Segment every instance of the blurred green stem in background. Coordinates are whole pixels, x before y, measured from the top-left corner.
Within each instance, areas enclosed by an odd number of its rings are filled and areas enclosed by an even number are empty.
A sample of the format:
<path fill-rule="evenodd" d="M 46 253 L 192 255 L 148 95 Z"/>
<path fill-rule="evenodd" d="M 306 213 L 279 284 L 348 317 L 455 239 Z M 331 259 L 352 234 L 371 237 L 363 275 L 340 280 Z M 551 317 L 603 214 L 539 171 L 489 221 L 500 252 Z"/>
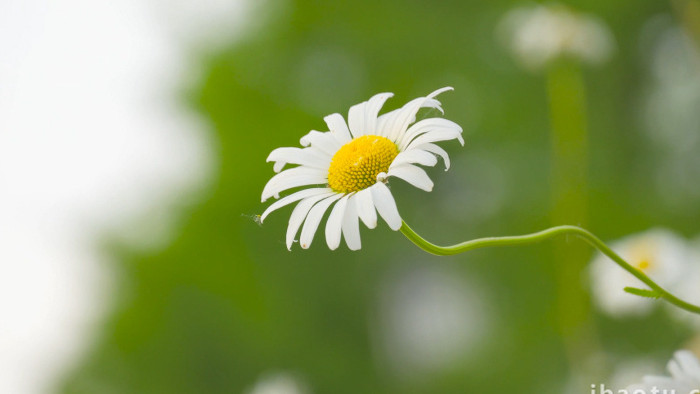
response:
<path fill-rule="evenodd" d="M 454 255 L 481 248 L 522 245 L 540 242 L 559 235 L 573 235 L 579 237 L 604 254 L 625 270 L 647 285 L 651 289 L 624 288 L 628 293 L 649 298 L 661 298 L 677 307 L 696 314 L 700 314 L 700 307 L 682 300 L 668 292 L 639 270 L 635 268 L 617 254 L 598 238 L 588 231 L 579 227 L 567 225 L 553 227 L 536 233 L 518 236 L 489 237 L 471 240 L 449 246 L 439 246 L 429 242 L 420 236 L 404 222 L 399 230 L 413 243 L 425 251 L 438 256 Z"/>
<path fill-rule="evenodd" d="M 677 19 L 679 20 L 687 34 L 692 40 L 698 50 L 700 50 L 700 0 L 671 0 L 670 2 Z"/>
<path fill-rule="evenodd" d="M 579 62 L 571 59 L 559 59 L 548 67 L 546 80 L 550 117 L 551 202 L 552 206 L 550 219 L 553 226 L 569 223 L 586 226 L 588 215 L 588 141 L 585 86 Z M 553 245 L 554 261 L 560 263 L 554 265 L 557 296 L 556 304 L 559 327 L 563 336 L 570 360 L 579 360 L 591 351 L 590 344 L 596 342 L 591 338 L 583 338 L 595 331 L 590 326 L 590 304 L 588 296 L 582 287 L 574 285 L 578 283 L 584 269 L 588 256 L 582 245 L 574 246 L 557 243 Z"/>

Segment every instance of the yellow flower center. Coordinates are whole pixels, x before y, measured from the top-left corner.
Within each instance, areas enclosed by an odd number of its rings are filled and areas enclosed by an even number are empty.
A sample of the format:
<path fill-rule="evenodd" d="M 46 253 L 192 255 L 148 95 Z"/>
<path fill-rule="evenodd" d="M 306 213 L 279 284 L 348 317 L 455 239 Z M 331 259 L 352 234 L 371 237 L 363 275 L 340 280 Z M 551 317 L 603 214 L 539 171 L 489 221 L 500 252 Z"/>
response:
<path fill-rule="evenodd" d="M 377 175 L 382 172 L 387 172 L 391 164 L 399 152 L 396 144 L 384 137 L 373 135 L 366 135 L 354 139 L 340 148 L 333 157 L 329 169 L 328 178 L 330 189 L 340 193 L 349 193 L 359 191 L 371 186 L 376 183 Z"/>
<path fill-rule="evenodd" d="M 642 240 L 632 245 L 630 252 L 631 262 L 634 267 L 641 271 L 646 272 L 652 269 L 654 269 L 657 252 L 655 243 L 646 240 Z"/>

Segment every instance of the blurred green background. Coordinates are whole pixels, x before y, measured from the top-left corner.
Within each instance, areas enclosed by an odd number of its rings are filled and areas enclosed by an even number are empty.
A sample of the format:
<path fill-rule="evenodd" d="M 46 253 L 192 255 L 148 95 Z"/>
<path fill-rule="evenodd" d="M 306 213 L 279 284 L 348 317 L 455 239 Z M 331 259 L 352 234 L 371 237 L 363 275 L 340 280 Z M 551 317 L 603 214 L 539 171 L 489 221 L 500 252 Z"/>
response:
<path fill-rule="evenodd" d="M 297 146 L 299 138 L 311 129 L 324 130 L 323 115 L 340 112 L 380 91 L 395 92 L 388 109 L 447 85 L 456 89 L 440 96 L 448 118 L 463 126 L 467 143 L 464 149 L 454 142 L 443 144 L 453 159 L 451 170 L 427 169 L 436 186 L 429 194 L 396 180 L 391 184 L 402 218 L 433 242 L 451 243 L 482 236 L 517 234 L 540 230 L 553 223 L 553 167 L 547 71 L 529 72 L 520 67 L 495 34 L 502 18 L 512 8 L 528 4 L 510 1 L 296 1 L 270 1 L 257 8 L 256 23 L 225 51 L 206 55 L 204 77 L 188 87 L 182 97 L 209 121 L 218 142 L 219 169 L 203 200 L 185 208 L 173 243 L 159 251 L 143 252 L 107 239 L 105 247 L 115 255 L 118 298 L 86 358 L 64 382 L 63 393 L 240 393 L 252 387 L 263 375 L 283 370 L 299 377 L 313 393 L 548 393 L 589 392 L 590 384 L 605 379 L 617 361 L 643 356 L 664 360 L 691 337 L 691 329 L 670 322 L 663 310 L 643 319 L 615 320 L 595 312 L 587 296 L 587 274 L 580 268 L 593 255 L 590 249 L 574 247 L 576 240 L 560 239 L 535 246 L 479 251 L 443 259 L 426 254 L 383 225 L 371 231 L 363 227 L 361 251 L 329 251 L 320 232 L 310 250 L 286 250 L 283 239 L 290 208 L 273 213 L 262 227 L 250 218 L 264 210 L 259 194 L 274 171 L 264 158 L 277 146 Z M 700 165 L 687 142 L 681 149 L 667 142 L 665 126 L 677 132 L 700 133 L 696 114 L 676 113 L 672 98 L 654 93 L 665 89 L 656 69 L 659 41 L 673 29 L 689 29 L 686 3 L 648 0 L 566 1 L 570 7 L 599 16 L 612 31 L 617 49 L 609 61 L 598 67 L 582 67 L 588 135 L 588 179 L 583 193 L 589 208 L 573 220 L 608 240 L 657 226 L 672 227 L 689 238 L 700 232 L 700 192 L 697 185 Z M 561 248 L 576 251 L 572 282 L 560 283 Z M 565 292 L 574 301 L 560 302 Z"/>

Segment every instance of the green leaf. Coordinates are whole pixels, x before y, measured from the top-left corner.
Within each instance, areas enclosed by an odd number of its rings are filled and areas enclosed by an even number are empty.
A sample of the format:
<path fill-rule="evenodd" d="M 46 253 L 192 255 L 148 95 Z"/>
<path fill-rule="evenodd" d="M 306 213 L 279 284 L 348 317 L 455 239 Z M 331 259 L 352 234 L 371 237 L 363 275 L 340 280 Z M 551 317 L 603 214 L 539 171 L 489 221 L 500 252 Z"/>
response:
<path fill-rule="evenodd" d="M 657 299 L 661 297 L 661 293 L 660 295 L 656 290 L 642 289 L 631 287 L 626 287 L 625 286 L 624 291 L 630 294 L 636 295 L 641 297 Z"/>

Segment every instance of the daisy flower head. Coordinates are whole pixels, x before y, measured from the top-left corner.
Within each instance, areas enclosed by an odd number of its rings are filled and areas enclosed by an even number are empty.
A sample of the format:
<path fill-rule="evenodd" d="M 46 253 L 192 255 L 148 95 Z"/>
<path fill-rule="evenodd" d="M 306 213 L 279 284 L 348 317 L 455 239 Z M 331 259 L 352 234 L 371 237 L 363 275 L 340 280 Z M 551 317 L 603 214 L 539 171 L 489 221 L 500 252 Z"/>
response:
<path fill-rule="evenodd" d="M 667 368 L 671 375 L 670 377 L 652 376 L 645 376 L 642 383 L 631 386 L 627 388 L 627 392 L 632 393 L 666 393 L 689 394 L 695 394 L 700 393 L 700 362 L 696 356 L 691 352 L 686 350 L 675 352 L 674 358 L 668 364 Z"/>
<path fill-rule="evenodd" d="M 516 58 L 525 68 L 535 71 L 543 69 L 556 60 L 562 58 L 569 58 L 595 65 L 605 62 L 611 55 L 615 47 L 611 32 L 601 20 L 595 16 L 577 12 L 558 4 L 527 6 L 514 9 L 507 13 L 501 22 L 500 31 L 501 38 Z"/>
<path fill-rule="evenodd" d="M 670 230 L 658 228 L 626 237 L 611 244 L 613 250 L 634 267 L 662 285 L 671 288 L 677 288 L 688 271 L 688 266 L 691 256 L 691 251 L 686 240 Z M 651 312 L 655 304 L 644 298 L 624 292 L 624 287 L 645 287 L 640 281 L 610 262 L 604 255 L 598 254 L 593 260 L 590 267 L 592 291 L 592 297 L 600 309 L 611 316 L 642 316 Z"/>
<path fill-rule="evenodd" d="M 260 218 L 261 222 L 273 211 L 292 203 L 298 202 L 291 214 L 286 235 L 286 246 L 290 249 L 301 227 L 300 242 L 302 249 L 309 247 L 325 213 L 330 210 L 325 229 L 326 242 L 332 251 L 340 245 L 341 234 L 350 250 L 361 249 L 359 225 L 360 219 L 370 230 L 377 226 L 377 212 L 393 231 L 398 230 L 403 225 L 393 196 L 387 185 L 390 177 L 399 178 L 422 190 L 431 191 L 434 184 L 424 170 L 416 165 L 433 166 L 437 165 L 437 157 L 441 157 L 447 170 L 450 164 L 448 154 L 436 142 L 456 139 L 463 145 L 462 128 L 454 122 L 438 117 L 427 118 L 416 122 L 418 110 L 432 108 L 444 113 L 436 96 L 453 88 L 447 87 L 435 91 L 425 97 L 416 98 L 398 109 L 379 115 L 382 106 L 393 93 L 380 93 L 349 109 L 347 120 L 340 114 L 331 114 L 324 118 L 329 130 L 325 132 L 312 130 L 300 139 L 301 147 L 284 147 L 273 150 L 267 158 L 267 162 L 274 162 L 275 175 L 266 184 L 262 193 L 262 203 L 271 197 L 278 199 L 266 209 Z M 282 198 L 279 193 L 298 188 L 302 188 Z M 297 165 L 283 171 L 287 164 Z"/>
<path fill-rule="evenodd" d="M 700 238 L 698 238 L 691 243 L 691 251 L 687 266 L 677 286 L 674 288 L 675 294 L 685 300 L 694 304 L 700 304 L 700 269 Z M 678 321 L 689 325 L 696 330 L 700 330 L 700 317 L 696 314 L 691 314 L 677 308 L 669 310 L 674 318 Z"/>

